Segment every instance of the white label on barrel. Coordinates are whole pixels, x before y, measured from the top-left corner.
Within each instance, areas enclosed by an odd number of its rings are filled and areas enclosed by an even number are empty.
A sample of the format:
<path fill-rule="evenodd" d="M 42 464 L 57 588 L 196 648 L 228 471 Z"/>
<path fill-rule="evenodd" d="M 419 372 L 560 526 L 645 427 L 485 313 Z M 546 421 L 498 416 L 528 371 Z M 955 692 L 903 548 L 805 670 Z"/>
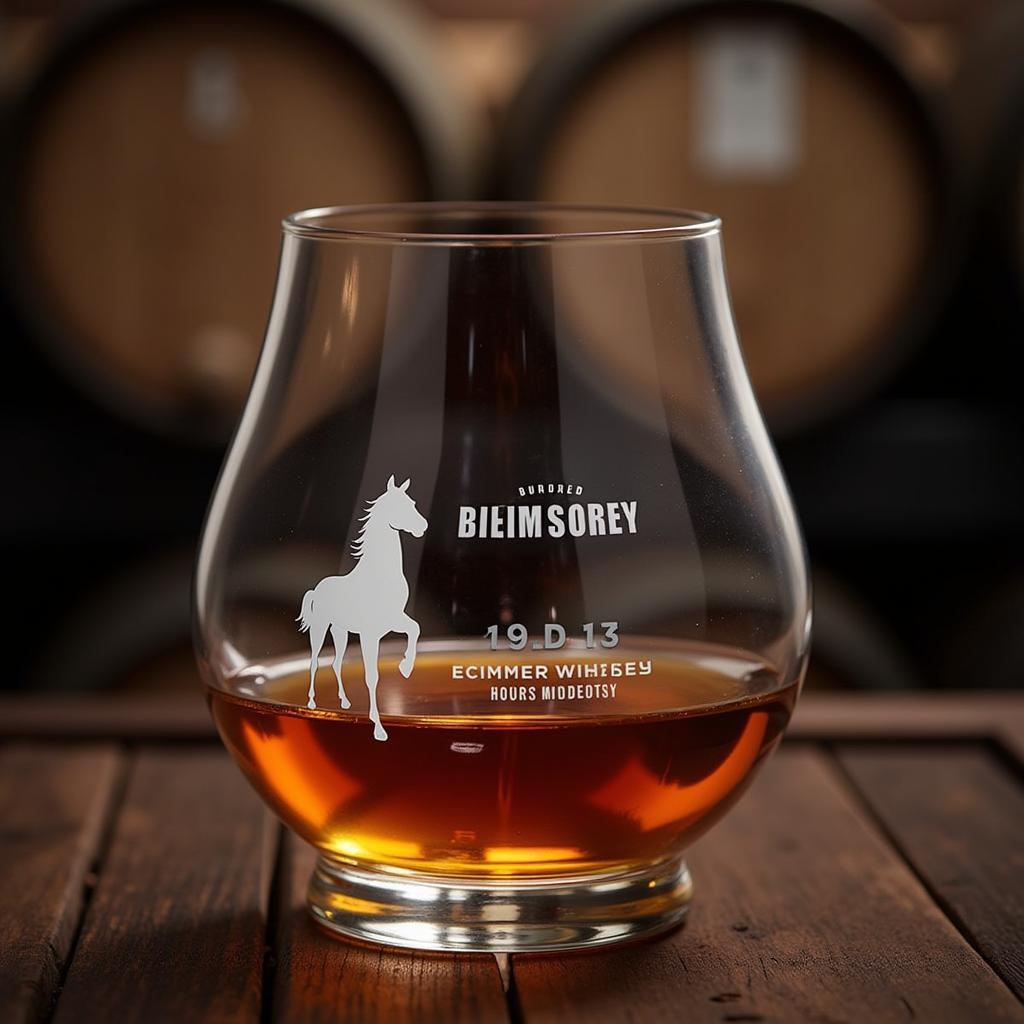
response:
<path fill-rule="evenodd" d="M 776 25 L 715 25 L 702 31 L 697 41 L 695 104 L 696 154 L 702 166 L 709 172 L 722 175 L 783 176 L 794 171 L 800 159 L 800 67 L 798 42 L 793 33 Z"/>
<path fill-rule="evenodd" d="M 245 115 L 245 101 L 240 87 L 237 63 L 228 51 L 211 49 L 199 53 L 191 61 L 187 76 L 184 114 L 187 123 L 195 134 L 210 141 L 224 140 L 238 128 Z"/>

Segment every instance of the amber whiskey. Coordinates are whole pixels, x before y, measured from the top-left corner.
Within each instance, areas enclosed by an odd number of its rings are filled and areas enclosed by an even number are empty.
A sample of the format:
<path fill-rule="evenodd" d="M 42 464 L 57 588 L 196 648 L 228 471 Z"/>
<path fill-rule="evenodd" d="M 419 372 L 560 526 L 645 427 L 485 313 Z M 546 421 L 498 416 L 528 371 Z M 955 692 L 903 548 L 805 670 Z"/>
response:
<path fill-rule="evenodd" d="M 775 746 L 791 714 L 798 689 L 762 663 L 736 650 L 697 646 L 668 651 L 620 648 L 614 657 L 621 675 L 603 677 L 592 668 L 608 661 L 596 652 L 560 652 L 531 660 L 533 669 L 524 680 L 512 652 L 483 652 L 455 657 L 443 651 L 422 652 L 412 680 L 399 676 L 396 657 L 381 657 L 381 710 L 390 741 L 376 742 L 369 722 L 358 659 L 344 664 L 345 685 L 354 707 L 344 712 L 325 696 L 316 711 L 304 708 L 308 678 L 299 658 L 240 682 L 233 693 L 210 688 L 209 697 L 219 732 L 259 792 L 294 831 L 316 845 L 347 861 L 458 876 L 519 876 L 615 870 L 647 862 L 685 847 L 735 802 L 763 757 Z M 328 664 L 318 671 L 318 685 L 329 695 L 334 678 Z"/>

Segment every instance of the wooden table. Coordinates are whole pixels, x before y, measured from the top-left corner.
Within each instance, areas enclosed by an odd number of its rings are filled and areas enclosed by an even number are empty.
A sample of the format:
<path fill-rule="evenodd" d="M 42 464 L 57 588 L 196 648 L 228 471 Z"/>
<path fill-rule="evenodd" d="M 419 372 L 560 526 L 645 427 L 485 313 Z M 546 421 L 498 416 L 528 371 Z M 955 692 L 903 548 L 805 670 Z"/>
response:
<path fill-rule="evenodd" d="M 273 823 L 214 737 L 201 700 L 107 703 L 65 698 L 0 700 L 0 1021 L 53 1016 L 58 1021 L 527 1021 L 871 1022 L 1024 1021 L 1024 696 L 805 696 L 786 741 L 739 806 L 691 851 L 697 893 L 688 925 L 663 939 L 617 950 L 568 956 L 465 956 L 414 954 L 333 942 L 310 925 L 302 902 L 312 853 Z"/>

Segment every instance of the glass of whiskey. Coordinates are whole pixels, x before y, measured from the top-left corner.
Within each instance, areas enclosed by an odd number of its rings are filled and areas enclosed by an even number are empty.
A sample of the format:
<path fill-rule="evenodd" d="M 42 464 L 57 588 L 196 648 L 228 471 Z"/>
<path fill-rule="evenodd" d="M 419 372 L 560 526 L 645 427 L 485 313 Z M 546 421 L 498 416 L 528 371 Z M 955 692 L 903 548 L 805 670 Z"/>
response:
<path fill-rule="evenodd" d="M 209 508 L 195 572 L 195 637 L 212 715 L 226 746 L 269 807 L 321 854 L 308 891 L 311 914 L 329 932 L 379 943 L 438 950 L 537 951 L 596 946 L 663 931 L 684 920 L 693 890 L 683 851 L 732 807 L 783 733 L 801 686 L 810 638 L 810 593 L 798 524 L 745 371 L 729 304 L 718 219 L 699 212 L 482 202 L 314 209 L 287 217 L 269 324 L 250 394 Z"/>

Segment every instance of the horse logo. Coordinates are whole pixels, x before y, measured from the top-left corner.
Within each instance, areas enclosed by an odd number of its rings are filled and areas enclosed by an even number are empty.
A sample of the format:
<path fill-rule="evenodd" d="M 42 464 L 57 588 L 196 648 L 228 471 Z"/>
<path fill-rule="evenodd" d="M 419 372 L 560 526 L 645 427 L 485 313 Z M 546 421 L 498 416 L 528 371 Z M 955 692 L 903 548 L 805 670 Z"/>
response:
<path fill-rule="evenodd" d="M 300 631 L 309 633 L 311 654 L 308 708 L 315 709 L 315 679 L 319 655 L 329 628 L 335 649 L 334 668 L 341 707 L 346 710 L 351 706 L 342 681 L 342 663 L 350 632 L 358 633 L 375 739 L 385 741 L 388 737 L 380 721 L 376 698 L 379 644 L 384 635 L 393 631 L 407 635 L 406 651 L 398 669 L 407 679 L 413 670 L 420 627 L 404 610 L 410 593 L 404 576 L 400 530 L 420 538 L 429 525 L 407 493 L 410 479 L 398 487 L 392 474 L 383 494 L 369 502 L 353 551 L 358 563 L 347 575 L 326 577 L 304 595 L 299 618 Z"/>

